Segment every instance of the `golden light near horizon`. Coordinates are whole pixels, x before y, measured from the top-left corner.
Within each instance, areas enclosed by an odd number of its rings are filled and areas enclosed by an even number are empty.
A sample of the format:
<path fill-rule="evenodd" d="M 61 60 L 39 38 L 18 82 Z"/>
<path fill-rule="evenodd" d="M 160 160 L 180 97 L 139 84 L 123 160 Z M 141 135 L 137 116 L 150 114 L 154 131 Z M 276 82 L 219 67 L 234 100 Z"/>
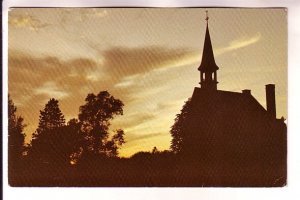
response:
<path fill-rule="evenodd" d="M 121 156 L 129 156 L 139 151 L 149 151 L 155 146 L 160 150 L 169 149 L 171 137 L 169 133 L 175 117 L 180 111 L 184 103 L 192 94 L 194 87 L 199 87 L 199 73 L 197 69 L 201 60 L 206 25 L 204 8 L 14 8 L 9 13 L 8 80 L 9 92 L 18 109 L 18 114 L 23 116 L 27 125 L 25 130 L 28 143 L 38 124 L 39 110 L 43 109 L 50 97 L 58 98 L 60 107 L 67 120 L 78 116 L 79 106 L 84 104 L 84 100 L 88 93 L 96 93 L 105 90 L 124 102 L 124 115 L 116 117 L 112 122 L 111 130 L 119 128 L 124 129 L 127 142 L 121 150 Z M 209 8 L 209 28 L 216 62 L 219 67 L 218 89 L 238 92 L 244 89 L 251 89 L 253 95 L 265 107 L 265 85 L 273 82 L 276 86 L 277 117 L 287 117 L 287 15 L 284 9 Z"/>

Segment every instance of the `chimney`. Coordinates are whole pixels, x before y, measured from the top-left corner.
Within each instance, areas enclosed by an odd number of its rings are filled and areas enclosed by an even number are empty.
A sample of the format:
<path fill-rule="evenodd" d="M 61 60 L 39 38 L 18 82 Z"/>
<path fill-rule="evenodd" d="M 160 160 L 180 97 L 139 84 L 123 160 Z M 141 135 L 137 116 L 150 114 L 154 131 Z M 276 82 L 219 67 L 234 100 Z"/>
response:
<path fill-rule="evenodd" d="M 242 93 L 247 95 L 251 95 L 251 90 L 247 89 L 244 89 L 243 91 L 242 89 Z"/>
<path fill-rule="evenodd" d="M 276 111 L 275 94 L 275 84 L 267 84 L 266 87 L 266 99 L 267 111 L 272 117 L 276 118 Z"/>

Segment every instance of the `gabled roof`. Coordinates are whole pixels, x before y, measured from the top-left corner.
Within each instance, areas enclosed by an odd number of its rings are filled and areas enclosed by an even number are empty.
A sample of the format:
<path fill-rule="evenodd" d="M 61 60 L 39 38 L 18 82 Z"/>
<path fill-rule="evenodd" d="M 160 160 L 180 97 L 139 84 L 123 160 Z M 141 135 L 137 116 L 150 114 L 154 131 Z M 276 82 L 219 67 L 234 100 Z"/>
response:
<path fill-rule="evenodd" d="M 214 57 L 213 50 L 212 46 L 209 32 L 208 23 L 207 23 L 205 39 L 204 44 L 203 50 L 202 59 L 201 63 L 198 69 L 200 71 L 204 72 L 208 71 L 212 72 L 217 70 L 220 68 L 216 65 Z"/>
<path fill-rule="evenodd" d="M 200 88 L 195 88 L 192 99 L 195 104 L 196 107 L 200 107 L 203 106 L 208 109 L 212 109 L 217 111 L 220 112 L 252 112 L 258 114 L 266 115 L 268 114 L 264 107 L 250 94 L 246 94 L 237 92 L 225 91 L 220 90 L 208 92 Z"/>

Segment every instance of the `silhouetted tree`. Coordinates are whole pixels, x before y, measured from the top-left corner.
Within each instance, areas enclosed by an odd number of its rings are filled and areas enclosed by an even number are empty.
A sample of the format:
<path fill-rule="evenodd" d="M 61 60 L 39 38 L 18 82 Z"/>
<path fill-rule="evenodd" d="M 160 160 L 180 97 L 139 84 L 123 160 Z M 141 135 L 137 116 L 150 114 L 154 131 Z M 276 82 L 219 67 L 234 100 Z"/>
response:
<path fill-rule="evenodd" d="M 171 128 L 171 131 L 170 131 L 172 138 L 171 145 L 171 149 L 174 153 L 178 153 L 180 152 L 182 148 L 182 144 L 184 137 L 184 132 L 183 130 L 185 122 L 186 124 L 187 115 L 189 111 L 191 102 L 191 98 L 189 98 L 185 103 L 182 108 L 181 113 L 176 115 L 175 122 Z"/>
<path fill-rule="evenodd" d="M 58 154 L 62 147 L 60 146 L 66 146 L 67 150 L 67 144 L 61 144 L 67 142 L 61 137 L 67 137 L 68 130 L 65 126 L 65 120 L 63 115 L 59 107 L 58 100 L 51 98 L 45 106 L 44 110 L 40 111 L 39 121 L 39 125 L 36 131 L 33 135 L 32 141 L 31 142 L 31 146 L 28 151 L 28 156 L 35 161 L 42 163 L 49 163 L 57 158 L 58 158 L 62 155 Z M 67 133 L 64 136 L 63 133 Z"/>
<path fill-rule="evenodd" d="M 17 109 L 13 102 L 10 98 L 10 96 L 8 96 L 8 164 L 10 171 L 13 170 L 20 165 L 20 163 L 24 149 L 24 145 L 25 135 L 23 132 L 23 130 L 25 126 L 23 123 L 24 119 L 16 114 L 17 110 Z"/>
<path fill-rule="evenodd" d="M 159 152 L 156 146 L 152 149 L 152 154 L 154 154 L 159 153 Z"/>
<path fill-rule="evenodd" d="M 99 154 L 107 154 L 108 156 L 117 155 L 117 147 L 121 145 L 125 142 L 123 137 L 124 133 L 123 130 L 118 130 L 116 135 L 111 139 L 113 140 L 108 140 L 109 135 L 108 131 L 110 124 L 110 120 L 112 120 L 115 115 L 123 115 L 123 107 L 124 105 L 120 99 L 116 99 L 112 96 L 106 91 L 101 91 L 98 95 L 88 94 L 85 100 L 86 104 L 80 107 L 79 119 L 82 125 L 82 131 L 86 134 L 88 142 L 87 150 L 94 153 Z"/>
<path fill-rule="evenodd" d="M 109 157 L 113 157 L 118 156 L 119 152 L 118 150 L 125 142 L 124 135 L 124 131 L 122 129 L 118 129 L 115 135 L 113 135 L 112 139 L 106 142 L 106 153 Z"/>
<path fill-rule="evenodd" d="M 76 164 L 81 155 L 83 151 L 83 147 L 86 146 L 87 142 L 84 134 L 81 130 L 81 123 L 77 120 L 79 119 L 72 118 L 67 124 L 68 134 L 65 136 L 64 137 L 65 141 L 69 141 L 68 142 L 69 147 L 68 154 L 70 158 L 70 163 L 72 164 Z"/>
<path fill-rule="evenodd" d="M 82 151 L 82 146 L 84 146 L 85 140 L 84 136 L 80 129 L 80 123 L 75 119 L 71 119 L 66 126 L 63 126 L 51 129 L 45 129 L 39 133 L 38 137 L 32 140 L 31 147 L 28 155 L 33 159 L 38 162 L 42 164 L 49 164 L 57 166 L 59 165 L 64 166 L 71 164 L 75 164 L 79 158 Z"/>
<path fill-rule="evenodd" d="M 65 125 L 65 120 L 63 115 L 59 107 L 58 100 L 51 98 L 45 106 L 44 110 L 40 111 L 39 121 L 39 125 L 37 131 L 38 132 L 43 131 L 49 129 L 53 129 L 59 127 L 61 127 Z"/>

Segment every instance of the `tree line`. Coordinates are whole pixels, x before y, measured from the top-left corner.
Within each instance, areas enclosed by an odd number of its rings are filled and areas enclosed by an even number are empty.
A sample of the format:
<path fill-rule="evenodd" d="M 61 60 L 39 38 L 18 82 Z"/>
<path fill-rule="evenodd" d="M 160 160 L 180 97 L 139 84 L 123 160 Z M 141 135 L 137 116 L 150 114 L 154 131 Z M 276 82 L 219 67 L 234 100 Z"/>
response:
<path fill-rule="evenodd" d="M 121 129 L 116 130 L 114 134 L 110 137 L 109 131 L 110 122 L 115 116 L 123 114 L 123 109 L 124 103 L 120 100 L 115 98 L 106 91 L 102 91 L 98 94 L 88 94 L 85 100 L 85 104 L 79 107 L 79 111 L 78 118 L 74 118 L 66 122 L 65 118 L 60 109 L 58 100 L 52 98 L 48 101 L 43 110 L 40 111 L 38 127 L 32 136 L 32 140 L 27 147 L 24 143 L 25 136 L 24 129 L 24 119 L 16 114 L 17 109 L 10 97 L 8 101 L 8 111 L 9 157 L 9 166 L 14 167 L 24 155 L 28 159 L 43 164 L 56 163 L 74 164 L 85 156 L 101 156 L 114 157 L 118 156 L 119 151 L 119 147 L 125 143 L 124 136 L 124 131 Z"/>
<path fill-rule="evenodd" d="M 241 156 L 223 159 L 220 159 L 226 163 L 217 164 L 207 158 L 205 153 L 194 151 L 191 143 L 198 145 L 198 141 L 191 141 L 194 137 L 189 137 L 186 130 L 188 125 L 191 111 L 191 99 L 187 99 L 180 112 L 176 117 L 170 130 L 171 138 L 170 150 L 160 151 L 155 147 L 150 151 L 137 152 L 129 158 L 119 158 L 119 150 L 125 143 L 125 134 L 122 129 L 118 129 L 113 132 L 108 131 L 114 116 L 122 115 L 124 105 L 122 101 L 113 97 L 108 91 L 102 91 L 97 94 L 88 94 L 83 105 L 79 107 L 78 117 L 71 119 L 67 122 L 59 107 L 59 101 L 53 98 L 48 101 L 40 112 L 38 126 L 32 136 L 31 143 L 25 146 L 24 119 L 17 115 L 17 109 L 10 96 L 8 102 L 8 177 L 10 186 L 74 186 L 78 187 L 101 186 L 109 187 L 116 186 L 156 186 L 166 186 L 170 187 L 177 186 L 230 186 L 273 185 L 274 178 L 279 174 L 278 170 L 270 171 L 266 177 L 264 173 L 257 173 L 256 165 L 251 162 L 245 162 L 242 166 L 234 164 L 244 160 Z M 266 164 L 262 169 L 269 169 L 270 165 Z M 275 185 L 282 185 L 280 181 Z"/>
<path fill-rule="evenodd" d="M 17 179 L 16 175 L 22 176 L 25 171 L 29 172 L 35 169 L 36 173 L 41 172 L 41 176 L 45 176 L 45 173 L 51 173 L 56 170 L 67 169 L 67 174 L 71 168 L 87 170 L 90 166 L 94 166 L 99 172 L 101 167 L 108 166 L 112 164 L 112 160 L 118 160 L 118 163 L 114 163 L 113 165 L 120 165 L 122 159 L 118 157 L 120 148 L 125 142 L 124 138 L 125 134 L 122 129 L 118 129 L 111 133 L 108 131 L 114 116 L 123 115 L 123 102 L 113 96 L 107 91 L 101 91 L 96 95 L 92 93 L 88 94 L 83 105 L 79 107 L 79 113 L 77 118 L 71 119 L 67 122 L 59 106 L 59 100 L 52 98 L 45 104 L 44 109 L 40 110 L 38 127 L 32 135 L 32 138 L 29 144 L 25 145 L 25 136 L 24 129 L 26 126 L 22 117 L 17 115 L 17 109 L 9 95 L 8 98 L 8 139 L 9 143 L 8 156 L 9 178 L 12 183 Z M 187 104 L 182 108 L 182 113 L 176 116 L 174 125 L 171 128 L 171 132 L 172 138 L 170 150 L 159 151 L 155 146 L 151 152 L 138 152 L 131 157 L 132 162 L 147 162 L 151 160 L 155 162 L 165 163 L 169 158 L 176 154 L 180 153 L 182 141 L 182 122 L 184 121 L 187 109 Z"/>

